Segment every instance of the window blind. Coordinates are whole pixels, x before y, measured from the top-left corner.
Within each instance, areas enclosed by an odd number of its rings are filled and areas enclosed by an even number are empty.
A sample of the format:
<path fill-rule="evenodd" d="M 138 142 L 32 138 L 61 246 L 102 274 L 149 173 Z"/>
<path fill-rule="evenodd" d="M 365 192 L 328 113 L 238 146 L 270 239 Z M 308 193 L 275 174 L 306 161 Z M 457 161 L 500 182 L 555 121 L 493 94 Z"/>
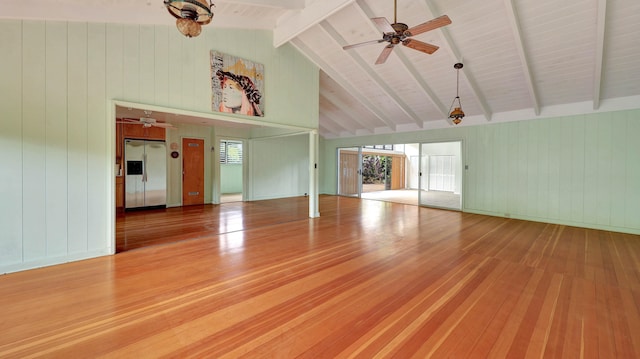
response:
<path fill-rule="evenodd" d="M 242 142 L 236 141 L 222 140 L 220 143 L 220 163 L 227 164 L 242 164 L 243 159 Z"/>

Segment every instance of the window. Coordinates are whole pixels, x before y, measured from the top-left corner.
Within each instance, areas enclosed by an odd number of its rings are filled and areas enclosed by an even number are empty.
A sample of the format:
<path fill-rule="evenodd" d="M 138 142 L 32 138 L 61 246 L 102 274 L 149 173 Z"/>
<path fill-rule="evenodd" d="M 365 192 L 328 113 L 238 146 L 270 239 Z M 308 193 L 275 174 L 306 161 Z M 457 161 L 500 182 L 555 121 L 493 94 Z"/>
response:
<path fill-rule="evenodd" d="M 389 150 L 395 150 L 394 145 L 388 144 L 386 145 L 366 145 L 362 147 L 365 148 L 376 149 Z"/>
<path fill-rule="evenodd" d="M 222 140 L 220 143 L 220 163 L 225 164 L 242 164 L 243 159 L 242 146 L 242 141 L 234 141 Z"/>

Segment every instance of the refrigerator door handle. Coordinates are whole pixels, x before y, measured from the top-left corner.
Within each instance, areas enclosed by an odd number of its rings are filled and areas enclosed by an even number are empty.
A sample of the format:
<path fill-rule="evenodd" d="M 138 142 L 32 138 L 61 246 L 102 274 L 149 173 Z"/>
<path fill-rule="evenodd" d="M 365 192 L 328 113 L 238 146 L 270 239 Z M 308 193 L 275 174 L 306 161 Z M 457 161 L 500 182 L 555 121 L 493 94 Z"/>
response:
<path fill-rule="evenodd" d="M 147 171 L 146 167 L 147 157 L 146 153 L 144 154 L 143 155 L 143 173 L 142 180 L 143 182 L 147 182 Z"/>

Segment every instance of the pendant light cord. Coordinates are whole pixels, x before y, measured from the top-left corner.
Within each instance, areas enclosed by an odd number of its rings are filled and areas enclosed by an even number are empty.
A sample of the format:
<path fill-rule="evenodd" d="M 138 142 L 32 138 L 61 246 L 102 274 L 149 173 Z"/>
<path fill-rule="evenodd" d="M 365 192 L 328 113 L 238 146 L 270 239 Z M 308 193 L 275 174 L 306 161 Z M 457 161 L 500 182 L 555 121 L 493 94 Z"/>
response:
<path fill-rule="evenodd" d="M 456 91 L 456 97 L 460 98 L 459 97 L 459 69 L 457 69 L 457 79 L 456 84 L 457 82 Z"/>

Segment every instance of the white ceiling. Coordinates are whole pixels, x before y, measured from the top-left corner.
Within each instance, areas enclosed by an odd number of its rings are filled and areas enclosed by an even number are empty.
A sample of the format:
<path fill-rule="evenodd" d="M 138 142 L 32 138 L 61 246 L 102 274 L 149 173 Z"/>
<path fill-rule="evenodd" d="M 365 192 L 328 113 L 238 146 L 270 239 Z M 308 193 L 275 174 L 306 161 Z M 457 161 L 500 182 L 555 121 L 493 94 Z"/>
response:
<path fill-rule="evenodd" d="M 342 46 L 381 38 L 381 34 L 369 18 L 384 17 L 393 22 L 393 0 L 221 0 L 215 2 L 213 23 L 206 28 L 227 27 L 273 29 L 275 47 L 289 42 L 321 68 L 320 87 L 320 134 L 327 138 L 455 126 L 446 118 L 456 91 L 456 62 L 464 62 L 464 67 L 460 72 L 460 96 L 466 117 L 460 126 L 640 107 L 640 0 L 521 0 L 398 0 L 397 20 L 411 27 L 444 14 L 450 17 L 452 25 L 417 35 L 413 38 L 441 47 L 434 54 L 429 55 L 398 45 L 384 65 L 373 65 L 386 42 L 343 51 Z M 173 24 L 173 19 L 166 11 L 161 0 L 23 0 L 4 4 L 1 17 L 113 22 L 127 22 Z"/>

